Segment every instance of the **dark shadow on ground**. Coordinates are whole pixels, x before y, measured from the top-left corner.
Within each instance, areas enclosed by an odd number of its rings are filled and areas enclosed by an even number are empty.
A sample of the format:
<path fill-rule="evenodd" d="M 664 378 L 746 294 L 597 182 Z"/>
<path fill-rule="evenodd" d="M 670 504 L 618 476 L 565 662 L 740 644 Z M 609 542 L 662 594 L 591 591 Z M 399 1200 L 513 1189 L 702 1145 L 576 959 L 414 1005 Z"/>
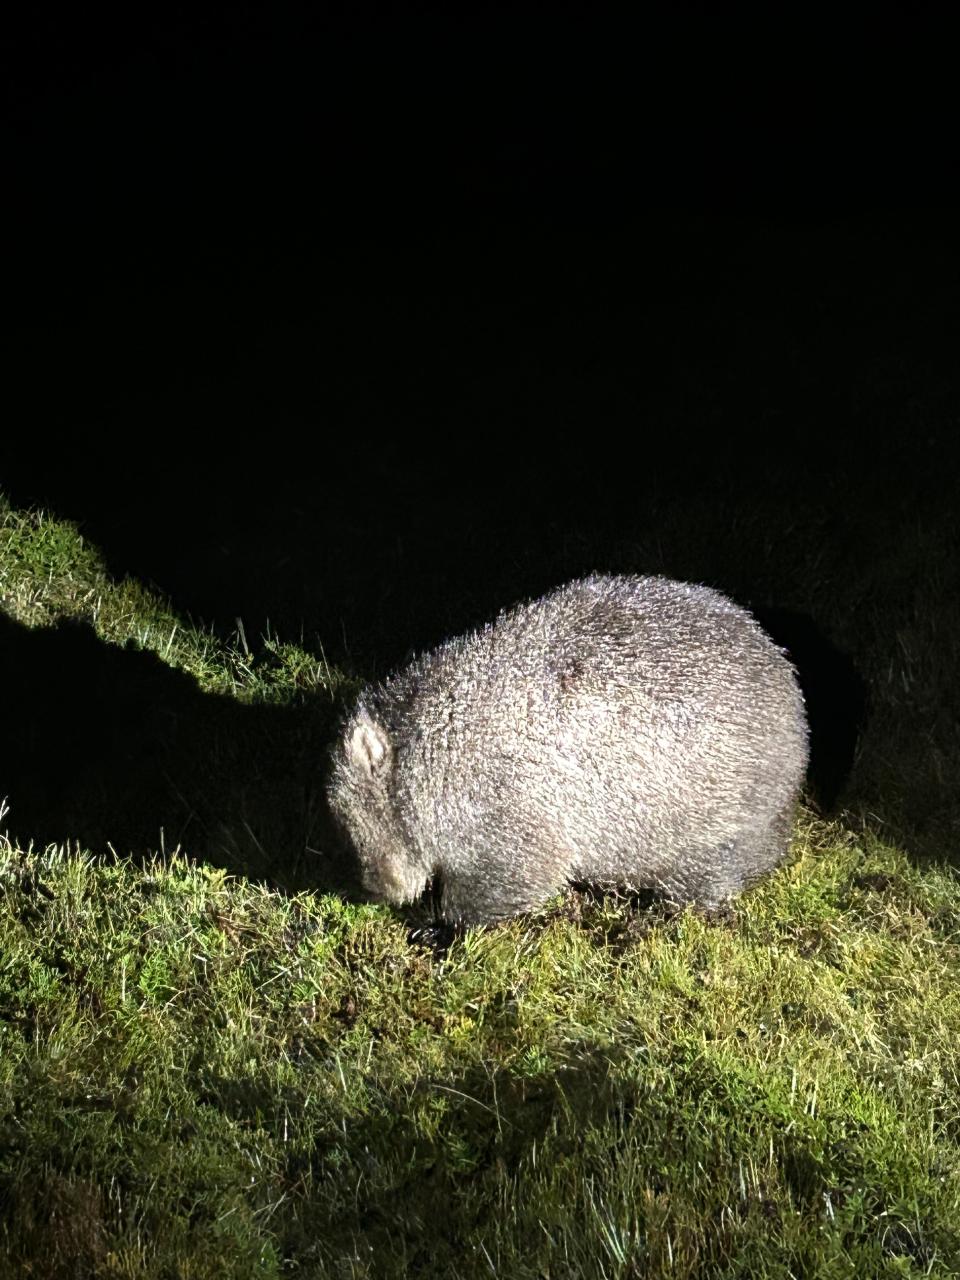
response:
<path fill-rule="evenodd" d="M 849 780 L 866 711 L 866 686 L 850 658 L 828 640 L 810 617 L 794 611 L 775 608 L 754 609 L 755 616 L 774 641 L 787 652 L 795 667 L 804 696 L 810 733 L 810 759 L 807 780 L 809 794 L 821 811 L 827 814 L 835 809 Z"/>
<path fill-rule="evenodd" d="M 347 861 L 334 855 L 323 798 L 323 770 L 338 708 L 327 698 L 286 706 L 246 705 L 229 697 L 202 693 L 193 678 L 170 667 L 152 653 L 105 644 L 86 624 L 68 623 L 32 631 L 0 615 L 0 799 L 5 796 L 10 810 L 3 825 L 21 846 L 76 841 L 88 850 L 141 857 L 180 846 L 185 853 L 288 890 L 307 888 L 350 893 L 354 890 Z"/>

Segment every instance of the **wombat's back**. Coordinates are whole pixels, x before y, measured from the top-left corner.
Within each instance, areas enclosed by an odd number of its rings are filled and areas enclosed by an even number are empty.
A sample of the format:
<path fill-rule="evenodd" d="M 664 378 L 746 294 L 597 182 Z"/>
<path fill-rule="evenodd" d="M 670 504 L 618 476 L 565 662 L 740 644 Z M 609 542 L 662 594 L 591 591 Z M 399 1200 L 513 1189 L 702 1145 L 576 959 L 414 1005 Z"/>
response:
<path fill-rule="evenodd" d="M 445 884 L 444 912 L 480 920 L 509 914 L 542 901 L 569 879 L 661 887 L 673 898 L 713 905 L 777 863 L 785 851 L 790 817 L 806 764 L 806 730 L 801 698 L 791 666 L 748 614 L 711 589 L 654 578 L 596 576 L 574 582 L 535 602 L 518 607 L 475 634 L 450 641 L 413 664 L 367 700 L 367 713 L 385 728 L 393 748 L 392 803 L 412 856 L 427 875 L 439 869 Z"/>

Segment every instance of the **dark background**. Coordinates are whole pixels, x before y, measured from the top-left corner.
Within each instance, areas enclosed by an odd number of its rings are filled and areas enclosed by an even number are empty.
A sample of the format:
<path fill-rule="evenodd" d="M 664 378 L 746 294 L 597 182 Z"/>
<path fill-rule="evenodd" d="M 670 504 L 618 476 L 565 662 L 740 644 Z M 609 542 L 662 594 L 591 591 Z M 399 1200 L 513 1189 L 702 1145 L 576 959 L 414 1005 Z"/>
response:
<path fill-rule="evenodd" d="M 6 133 L 14 223 L 7 256 L 3 489 L 16 504 L 40 503 L 79 522 L 113 569 L 155 583 L 187 613 L 230 634 L 239 616 L 254 649 L 266 625 L 360 674 L 374 674 L 509 603 L 589 569 L 658 572 L 710 582 L 754 607 L 809 673 L 820 724 L 818 758 L 839 757 L 823 790 L 831 803 L 843 793 L 875 674 L 867 643 L 888 581 L 895 595 L 950 533 L 957 481 L 957 168 L 950 43 L 938 17 L 907 5 L 820 16 L 809 7 L 778 7 L 776 16 L 690 5 L 643 6 L 629 22 L 598 7 L 323 6 L 306 10 L 147 8 L 21 14 L 5 41 Z M 952 690 L 932 687 L 949 664 L 930 663 L 927 698 L 949 706 Z M 883 808 L 876 774 L 859 803 Z M 913 809 L 930 809 L 928 779 Z"/>

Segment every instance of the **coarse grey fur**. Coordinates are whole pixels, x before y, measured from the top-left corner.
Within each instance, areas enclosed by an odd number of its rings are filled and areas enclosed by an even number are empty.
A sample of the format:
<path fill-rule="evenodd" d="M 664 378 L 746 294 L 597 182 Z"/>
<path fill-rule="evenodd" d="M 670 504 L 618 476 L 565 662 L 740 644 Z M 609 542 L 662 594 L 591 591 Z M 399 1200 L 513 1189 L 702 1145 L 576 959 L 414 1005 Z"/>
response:
<path fill-rule="evenodd" d="M 450 921 L 489 922 L 536 908 L 569 881 L 659 889 L 668 899 L 714 909 L 781 861 L 787 850 L 793 812 L 807 763 L 807 729 L 802 696 L 791 664 L 748 613 L 714 590 L 655 577 L 590 576 L 511 610 L 475 633 L 450 640 L 360 697 L 335 748 L 328 794 L 333 812 L 358 856 L 365 888 L 376 898 L 400 905 L 417 899 L 435 875 L 442 885 L 441 914 Z"/>

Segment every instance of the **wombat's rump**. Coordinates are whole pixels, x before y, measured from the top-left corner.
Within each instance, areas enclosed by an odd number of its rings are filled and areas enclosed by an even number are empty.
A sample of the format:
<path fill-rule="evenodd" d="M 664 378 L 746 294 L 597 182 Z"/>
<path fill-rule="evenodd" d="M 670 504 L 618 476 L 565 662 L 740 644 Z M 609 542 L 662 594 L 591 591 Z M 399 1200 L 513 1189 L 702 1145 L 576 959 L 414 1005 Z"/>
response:
<path fill-rule="evenodd" d="M 594 576 L 568 584 L 534 602 L 518 606 L 476 633 L 448 641 L 381 685 L 364 691 L 335 748 L 329 791 L 331 808 L 359 857 L 365 887 L 373 896 L 398 904 L 415 900 L 438 874 L 445 919 L 488 922 L 537 907 L 570 880 L 661 890 L 670 900 L 714 908 L 783 859 L 807 758 L 807 731 L 802 697 L 791 665 L 748 613 L 712 589 L 658 578 Z"/>

